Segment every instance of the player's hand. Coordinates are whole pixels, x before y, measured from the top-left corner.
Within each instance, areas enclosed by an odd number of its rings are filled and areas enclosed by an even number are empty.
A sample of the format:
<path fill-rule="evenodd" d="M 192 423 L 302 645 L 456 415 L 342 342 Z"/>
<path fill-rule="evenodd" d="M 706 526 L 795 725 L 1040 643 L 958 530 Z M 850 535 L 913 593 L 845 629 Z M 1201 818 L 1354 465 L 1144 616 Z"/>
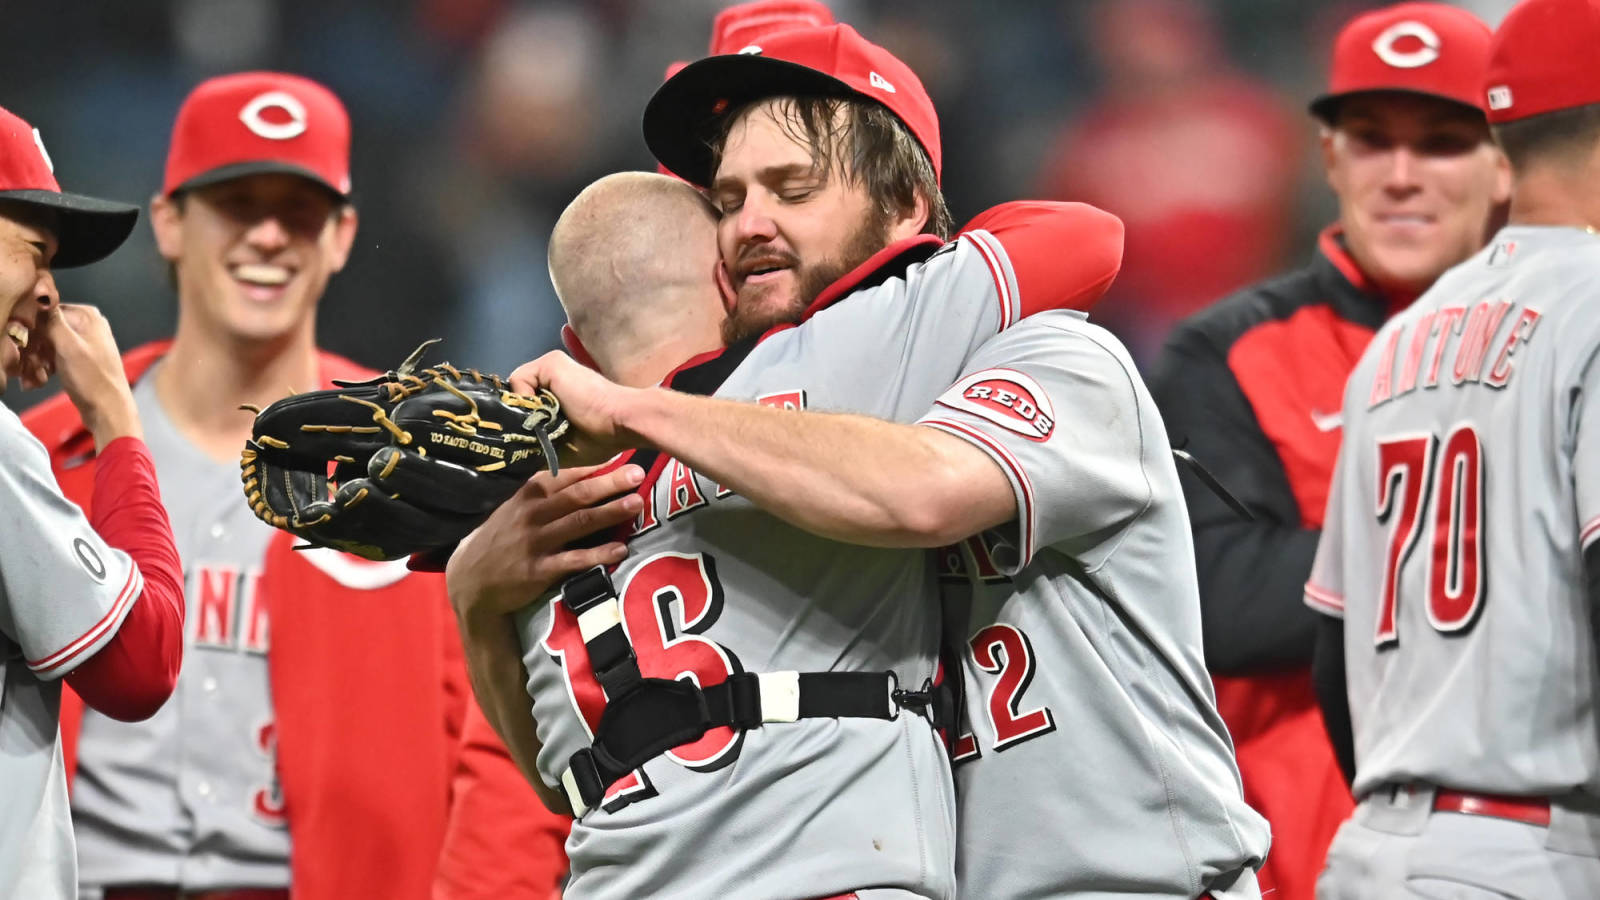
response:
<path fill-rule="evenodd" d="M 563 469 L 558 477 L 537 474 L 461 543 L 446 566 L 446 589 L 464 632 L 477 630 L 537 600 L 566 577 L 598 565 L 613 565 L 626 557 L 626 545 L 614 541 L 587 548 L 567 549 L 573 541 L 633 519 L 642 508 L 642 499 L 632 491 L 643 481 L 644 471 L 630 464 L 594 478 L 595 467 Z"/>
<path fill-rule="evenodd" d="M 97 448 L 103 448 L 116 438 L 126 436 L 142 437 L 142 430 L 118 349 L 109 322 L 95 307 L 79 304 L 61 304 L 41 318 L 43 340 L 31 345 L 24 363 L 24 384 L 39 385 L 53 372 L 60 376 L 62 387 L 95 438 Z"/>
<path fill-rule="evenodd" d="M 602 462 L 637 444 L 622 425 L 622 411 L 638 390 L 617 384 L 559 351 L 553 351 L 514 370 L 509 379 L 513 390 L 527 394 L 541 388 L 551 390 L 560 402 L 562 411 L 579 434 L 569 439 L 576 450 L 576 461 L 581 464 Z"/>

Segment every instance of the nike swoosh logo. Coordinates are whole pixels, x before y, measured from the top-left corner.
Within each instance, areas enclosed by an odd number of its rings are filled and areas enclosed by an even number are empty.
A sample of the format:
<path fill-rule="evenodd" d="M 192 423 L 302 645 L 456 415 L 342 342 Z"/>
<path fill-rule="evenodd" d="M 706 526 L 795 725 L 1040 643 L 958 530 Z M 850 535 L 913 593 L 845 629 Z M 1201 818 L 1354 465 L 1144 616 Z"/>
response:
<path fill-rule="evenodd" d="M 1337 411 L 1333 413 L 1323 413 L 1314 409 L 1309 412 L 1312 422 L 1317 429 L 1322 432 L 1331 432 L 1341 428 L 1343 421 L 1342 411 Z"/>

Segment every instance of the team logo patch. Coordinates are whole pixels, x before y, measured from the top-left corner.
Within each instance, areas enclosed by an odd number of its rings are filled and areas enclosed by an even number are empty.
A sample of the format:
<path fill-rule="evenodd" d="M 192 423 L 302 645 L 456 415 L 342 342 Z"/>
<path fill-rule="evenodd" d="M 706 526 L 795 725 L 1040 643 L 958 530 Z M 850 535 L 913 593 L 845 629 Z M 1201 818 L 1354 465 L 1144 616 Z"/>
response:
<path fill-rule="evenodd" d="M 1020 372 L 1004 369 L 991 369 L 968 376 L 949 389 L 937 402 L 941 405 L 978 416 L 1035 441 L 1044 442 L 1052 435 L 1056 419 L 1052 404 L 1040 385 L 1030 377 Z"/>
<path fill-rule="evenodd" d="M 104 583 L 107 575 L 106 565 L 97 552 L 85 539 L 80 537 L 75 539 L 73 543 L 74 553 L 87 572 L 93 577 L 96 582 Z"/>

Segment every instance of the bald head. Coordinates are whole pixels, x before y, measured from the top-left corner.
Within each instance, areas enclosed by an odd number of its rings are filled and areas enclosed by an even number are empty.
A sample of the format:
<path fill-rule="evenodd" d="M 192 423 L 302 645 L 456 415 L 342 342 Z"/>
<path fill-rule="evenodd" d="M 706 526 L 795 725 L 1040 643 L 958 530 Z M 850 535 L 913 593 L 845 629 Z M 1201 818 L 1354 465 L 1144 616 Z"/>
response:
<path fill-rule="evenodd" d="M 550 236 L 548 256 L 551 279 L 572 327 L 603 372 L 621 382 L 626 369 L 652 384 L 689 356 L 721 346 L 720 325 L 726 313 L 714 277 L 718 261 L 715 211 L 695 189 L 676 179 L 652 173 L 628 172 L 605 176 L 584 189 L 563 212 Z"/>

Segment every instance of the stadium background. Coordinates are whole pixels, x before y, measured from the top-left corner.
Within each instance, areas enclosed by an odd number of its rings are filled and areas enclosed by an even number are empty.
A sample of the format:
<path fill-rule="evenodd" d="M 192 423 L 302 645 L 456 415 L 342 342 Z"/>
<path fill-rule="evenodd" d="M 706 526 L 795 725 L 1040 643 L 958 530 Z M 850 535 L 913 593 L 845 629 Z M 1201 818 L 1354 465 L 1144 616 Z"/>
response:
<path fill-rule="evenodd" d="M 334 88 L 352 113 L 355 196 L 362 222 L 350 266 L 332 282 L 319 314 L 321 343 L 366 364 L 389 367 L 425 337 L 447 337 L 443 355 L 456 363 L 501 371 L 556 345 L 561 315 L 548 282 L 543 239 L 561 208 L 584 184 L 610 171 L 653 167 L 638 129 L 641 110 L 669 62 L 704 55 L 711 18 L 724 0 L 592 0 L 584 4 L 497 0 L 141 0 L 126 4 L 65 0 L 9 8 L 11 38 L 0 60 L 0 103 L 39 127 L 65 189 L 142 203 L 159 187 L 166 143 L 179 100 L 198 80 L 226 71 L 267 68 L 303 73 Z M 1232 289 L 1302 259 L 1334 211 L 1317 163 L 1314 127 L 1303 106 L 1319 90 L 1333 33 L 1352 13 L 1381 4 L 1263 0 L 920 0 L 916 3 L 832 0 L 836 15 L 903 57 L 922 76 L 941 114 L 947 194 L 958 223 L 996 202 L 1028 195 L 1089 200 L 1123 217 L 1129 227 L 1125 271 L 1095 316 L 1113 326 L 1148 365 L 1172 319 Z M 133 238 L 105 263 L 58 275 L 64 300 L 96 303 L 109 315 L 123 349 L 171 333 L 176 303 L 143 216 Z M 1495 25 L 1512 0 L 1476 0 L 1462 4 Z M 48 394 L 12 391 L 4 402 L 22 409 Z"/>

